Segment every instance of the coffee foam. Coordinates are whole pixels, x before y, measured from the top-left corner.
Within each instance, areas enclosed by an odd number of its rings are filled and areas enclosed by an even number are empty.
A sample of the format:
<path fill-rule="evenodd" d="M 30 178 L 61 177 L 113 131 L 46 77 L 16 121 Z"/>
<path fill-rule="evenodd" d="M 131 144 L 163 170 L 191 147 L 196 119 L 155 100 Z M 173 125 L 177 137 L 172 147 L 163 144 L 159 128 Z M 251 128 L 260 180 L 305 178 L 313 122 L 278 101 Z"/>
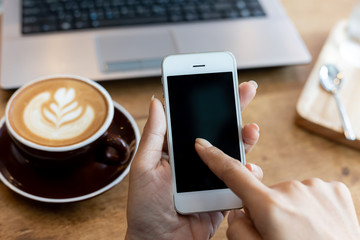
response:
<path fill-rule="evenodd" d="M 53 79 L 39 82 L 29 86 L 26 88 L 14 98 L 9 111 L 9 117 L 12 128 L 21 136 L 29 141 L 42 145 L 54 147 L 71 145 L 82 141 L 92 136 L 103 124 L 107 116 L 107 104 L 105 99 L 101 93 L 94 87 L 76 79 Z"/>

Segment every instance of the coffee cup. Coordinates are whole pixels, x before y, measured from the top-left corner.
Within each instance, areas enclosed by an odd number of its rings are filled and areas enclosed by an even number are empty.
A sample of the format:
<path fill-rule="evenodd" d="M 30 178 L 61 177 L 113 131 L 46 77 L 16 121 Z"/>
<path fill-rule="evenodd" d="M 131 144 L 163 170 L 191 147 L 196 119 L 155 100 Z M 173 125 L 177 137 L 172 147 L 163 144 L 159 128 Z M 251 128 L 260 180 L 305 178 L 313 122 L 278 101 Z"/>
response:
<path fill-rule="evenodd" d="M 125 164 L 130 158 L 129 144 L 120 136 L 111 133 L 109 129 L 114 117 L 114 104 L 108 92 L 98 83 L 83 77 L 71 75 L 53 75 L 34 80 L 18 89 L 11 97 L 6 106 L 5 119 L 6 127 L 12 140 L 15 144 L 17 151 L 30 163 L 40 167 L 57 167 L 61 166 L 70 167 L 86 160 L 89 154 L 103 154 L 103 160 L 105 164 Z M 104 150 L 100 153 L 99 146 Z"/>

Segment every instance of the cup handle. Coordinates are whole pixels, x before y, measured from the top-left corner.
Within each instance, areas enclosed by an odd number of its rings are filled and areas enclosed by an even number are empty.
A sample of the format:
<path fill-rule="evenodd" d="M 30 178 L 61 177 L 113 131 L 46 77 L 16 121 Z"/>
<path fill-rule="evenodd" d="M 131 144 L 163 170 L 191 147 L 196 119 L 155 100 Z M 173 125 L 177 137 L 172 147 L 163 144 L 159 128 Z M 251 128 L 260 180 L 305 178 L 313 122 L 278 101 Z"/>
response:
<path fill-rule="evenodd" d="M 99 161 L 106 164 L 113 165 L 123 165 L 127 163 L 130 159 L 130 147 L 129 145 L 120 135 L 111 133 L 110 132 L 106 132 L 103 136 L 103 140 L 102 141 L 104 145 L 105 149 L 104 150 L 104 154 L 100 159 Z"/>

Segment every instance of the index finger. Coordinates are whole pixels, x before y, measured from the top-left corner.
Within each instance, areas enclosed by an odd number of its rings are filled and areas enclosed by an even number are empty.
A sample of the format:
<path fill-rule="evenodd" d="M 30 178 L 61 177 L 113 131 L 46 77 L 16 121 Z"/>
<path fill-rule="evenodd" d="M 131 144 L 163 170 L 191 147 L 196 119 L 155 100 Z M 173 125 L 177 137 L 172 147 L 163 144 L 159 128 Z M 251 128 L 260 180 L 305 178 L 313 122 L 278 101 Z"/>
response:
<path fill-rule="evenodd" d="M 257 204 L 257 202 L 263 200 L 258 196 L 262 195 L 268 191 L 268 188 L 263 184 L 248 170 L 241 163 L 241 162 L 227 155 L 223 152 L 217 148 L 213 146 L 207 141 L 203 139 L 198 138 L 195 143 L 195 147 L 198 154 L 205 164 L 209 167 L 211 171 L 223 181 L 237 196 L 241 198 L 245 205 L 249 207 L 253 204 Z"/>

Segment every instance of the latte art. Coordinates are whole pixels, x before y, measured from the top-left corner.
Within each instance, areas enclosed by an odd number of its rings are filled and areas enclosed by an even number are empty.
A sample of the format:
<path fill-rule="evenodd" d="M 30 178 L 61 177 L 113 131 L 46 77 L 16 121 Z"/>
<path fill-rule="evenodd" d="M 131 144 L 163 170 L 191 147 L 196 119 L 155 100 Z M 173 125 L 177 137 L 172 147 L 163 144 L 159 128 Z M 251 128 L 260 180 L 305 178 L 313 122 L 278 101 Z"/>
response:
<path fill-rule="evenodd" d="M 34 134 L 41 137 L 56 140 L 64 140 L 73 138 L 83 133 L 91 124 L 96 116 L 93 109 L 90 105 L 82 106 L 81 107 L 76 99 L 76 94 L 75 89 L 71 88 L 69 89 L 63 88 L 59 88 L 52 97 L 50 92 L 44 92 L 37 95 L 29 102 L 24 111 L 24 122 L 28 129 Z"/>
<path fill-rule="evenodd" d="M 8 119 L 11 126 L 16 133 L 28 141 L 44 146 L 55 147 L 69 146 L 83 141 L 91 137 L 102 127 L 106 120 L 108 115 L 108 104 L 106 99 L 102 93 L 95 87 L 85 82 L 76 79 L 68 78 L 55 78 L 37 82 L 22 89 L 12 101 L 8 111 Z"/>

